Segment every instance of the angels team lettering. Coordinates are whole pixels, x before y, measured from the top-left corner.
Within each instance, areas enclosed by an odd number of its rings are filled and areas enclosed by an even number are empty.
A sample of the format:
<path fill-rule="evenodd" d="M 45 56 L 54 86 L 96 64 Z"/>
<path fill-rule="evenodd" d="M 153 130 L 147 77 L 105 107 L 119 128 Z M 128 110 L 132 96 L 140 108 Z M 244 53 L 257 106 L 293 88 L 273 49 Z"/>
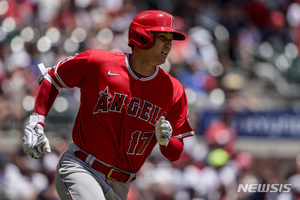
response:
<path fill-rule="evenodd" d="M 153 125 L 155 125 L 156 119 L 158 118 L 161 108 L 155 105 L 154 105 L 150 102 L 134 97 L 132 97 L 128 102 L 126 111 L 128 115 L 135 117 L 137 117 L 142 120 L 146 121 L 152 124 Z M 114 93 L 114 96 L 110 95 L 108 91 L 108 87 L 103 91 L 99 92 L 99 97 L 94 109 L 93 114 L 96 114 L 100 112 L 102 113 L 113 112 L 117 112 L 121 113 L 122 108 L 125 104 L 125 99 L 128 98 L 127 95 L 118 93 Z M 161 114 L 166 116 L 166 113 Z"/>

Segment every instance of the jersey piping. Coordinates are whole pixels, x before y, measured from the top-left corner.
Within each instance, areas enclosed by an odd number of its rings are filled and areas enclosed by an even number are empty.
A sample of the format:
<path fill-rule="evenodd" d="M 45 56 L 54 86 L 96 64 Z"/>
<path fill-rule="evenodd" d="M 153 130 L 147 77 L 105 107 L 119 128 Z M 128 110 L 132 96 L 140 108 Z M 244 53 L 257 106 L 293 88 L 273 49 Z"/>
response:
<path fill-rule="evenodd" d="M 55 73 L 54 71 L 55 76 L 62 86 L 64 86 L 64 87 L 69 89 L 69 88 L 59 76 L 57 72 L 57 71 L 59 64 L 63 61 L 60 61 L 55 67 Z"/>
<path fill-rule="evenodd" d="M 156 77 L 157 73 L 158 75 L 159 68 L 160 67 L 156 66 L 155 71 L 152 75 L 148 77 L 142 78 L 137 77 L 133 71 L 132 70 L 129 64 L 129 54 L 126 54 L 125 59 L 126 61 L 126 65 L 129 72 L 134 79 L 142 81 L 147 81 L 151 80 Z"/>
<path fill-rule="evenodd" d="M 172 138 L 174 138 L 178 139 L 187 137 L 192 136 L 194 135 L 194 131 L 190 132 L 187 132 L 176 136 L 172 136 Z"/>

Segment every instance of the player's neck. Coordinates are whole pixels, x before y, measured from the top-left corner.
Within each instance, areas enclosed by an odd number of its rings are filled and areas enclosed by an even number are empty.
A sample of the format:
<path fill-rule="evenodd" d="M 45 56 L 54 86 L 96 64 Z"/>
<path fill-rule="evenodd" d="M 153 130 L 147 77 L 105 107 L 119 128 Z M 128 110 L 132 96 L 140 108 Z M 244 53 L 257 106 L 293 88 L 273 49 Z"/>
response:
<path fill-rule="evenodd" d="M 129 63 L 132 70 L 136 73 L 146 77 L 150 76 L 154 73 L 155 69 L 156 66 L 154 65 L 149 64 L 149 62 L 148 62 L 143 59 L 138 59 L 141 58 L 134 55 L 132 53 L 129 57 Z"/>

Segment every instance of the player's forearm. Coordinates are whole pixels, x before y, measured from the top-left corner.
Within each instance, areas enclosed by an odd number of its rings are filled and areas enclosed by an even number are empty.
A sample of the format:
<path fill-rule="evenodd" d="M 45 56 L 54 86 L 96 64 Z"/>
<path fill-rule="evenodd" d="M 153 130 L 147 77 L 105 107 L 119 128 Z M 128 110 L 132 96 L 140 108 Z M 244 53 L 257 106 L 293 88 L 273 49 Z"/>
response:
<path fill-rule="evenodd" d="M 37 93 L 35 102 L 34 113 L 37 113 L 41 115 L 47 116 L 55 100 L 59 93 L 59 92 L 51 83 L 44 79 L 41 84 Z"/>
<path fill-rule="evenodd" d="M 162 145 L 160 145 L 160 149 L 162 154 L 170 161 L 172 162 L 178 160 L 180 157 L 183 150 L 183 142 L 184 141 L 172 138 L 171 138 L 169 142 L 167 147 Z"/>

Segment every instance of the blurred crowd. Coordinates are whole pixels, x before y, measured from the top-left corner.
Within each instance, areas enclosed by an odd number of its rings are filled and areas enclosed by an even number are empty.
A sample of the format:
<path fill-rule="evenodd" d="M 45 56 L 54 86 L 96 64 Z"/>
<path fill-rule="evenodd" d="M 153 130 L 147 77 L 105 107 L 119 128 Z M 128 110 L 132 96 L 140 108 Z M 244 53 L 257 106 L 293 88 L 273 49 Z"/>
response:
<path fill-rule="evenodd" d="M 133 200 L 176 200 L 200 199 L 211 200 L 291 200 L 300 199 L 300 156 L 285 164 L 289 165 L 283 179 L 270 169 L 255 170 L 255 158 L 248 152 L 239 152 L 234 143 L 239 134 L 231 125 L 232 113 L 247 110 L 253 111 L 291 108 L 299 112 L 300 104 L 299 97 L 300 69 L 299 55 L 300 45 L 300 0 L 162 0 L 4 0 L 0 0 L 0 161 L 0 199 L 15 200 L 59 200 L 53 182 L 56 163 L 70 141 L 70 133 L 78 104 L 79 90 L 64 90 L 57 99 L 46 121 L 45 130 L 51 141 L 53 153 L 45 155 L 41 160 L 30 159 L 23 151 L 21 147 L 24 125 L 34 106 L 34 97 L 38 88 L 37 80 L 40 73 L 37 65 L 42 62 L 49 68 L 66 57 L 91 48 L 96 48 L 112 51 L 130 52 L 127 42 L 128 27 L 133 17 L 142 11 L 152 9 L 163 10 L 175 15 L 177 30 L 186 32 L 188 38 L 183 42 L 173 42 L 173 48 L 166 63 L 162 67 L 181 82 L 186 90 L 190 111 L 190 121 L 196 133 L 195 137 L 186 139 L 185 150 L 180 160 L 173 163 L 167 162 L 156 149 L 145 164 L 132 186 L 128 199 Z M 255 193 L 237 192 L 238 183 L 292 183 L 292 190 L 288 193 Z M 203 131 L 198 127 L 202 112 L 205 108 L 220 111 L 220 116 Z M 12 134 L 17 142 L 11 142 Z"/>

